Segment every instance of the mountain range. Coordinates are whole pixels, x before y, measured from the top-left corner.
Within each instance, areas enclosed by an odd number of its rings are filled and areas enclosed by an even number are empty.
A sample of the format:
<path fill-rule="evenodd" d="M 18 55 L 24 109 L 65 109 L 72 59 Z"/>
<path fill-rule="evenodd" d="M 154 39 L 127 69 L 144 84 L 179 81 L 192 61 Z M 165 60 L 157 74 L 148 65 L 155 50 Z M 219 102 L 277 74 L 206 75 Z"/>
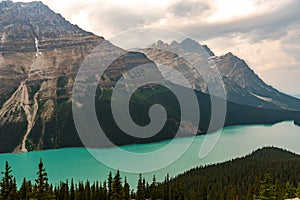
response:
<path fill-rule="evenodd" d="M 167 121 L 162 130 L 156 135 L 146 139 L 129 136 L 120 129 L 114 120 L 111 110 L 111 95 L 116 82 L 129 70 L 141 65 L 151 64 L 161 71 L 161 64 L 168 64 L 175 68 L 186 67 L 185 74 L 193 84 L 195 93 L 199 101 L 201 116 L 197 134 L 203 134 L 207 133 L 211 115 L 211 101 L 205 82 L 191 73 L 189 64 L 183 59 L 181 66 L 172 65 L 178 57 L 180 52 L 189 53 L 194 52 L 198 53 L 204 49 L 212 57 L 223 78 L 227 92 L 227 101 L 221 98 L 217 101 L 227 103 L 227 110 L 225 126 L 241 124 L 274 123 L 286 120 L 294 120 L 297 124 L 299 120 L 300 100 L 284 94 L 265 84 L 248 66 L 245 62 L 231 53 L 218 57 L 206 46 L 201 45 L 191 39 L 187 39 L 180 43 L 174 42 L 169 45 L 160 41 L 148 49 L 144 49 L 139 52 L 128 52 L 112 44 L 104 38 L 85 31 L 69 22 L 60 15 L 54 12 L 47 6 L 40 2 L 22 3 L 16 3 L 9 1 L 1 1 L 0 6 L 0 36 L 1 40 L 0 55 L 0 152 L 24 152 L 36 150 L 71 147 L 82 147 L 83 145 L 76 131 L 72 114 L 72 92 L 75 79 L 80 66 L 94 48 L 105 43 L 107 52 L 122 52 L 124 56 L 120 57 L 111 64 L 100 79 L 95 98 L 97 115 L 100 124 L 108 137 L 117 145 L 153 142 L 174 138 L 181 120 L 188 128 L 190 119 L 182 117 L 180 107 L 175 95 L 166 88 L 159 85 L 147 85 L 139 89 L 132 97 L 130 103 L 130 113 L 134 121 L 139 125 L 147 125 L 150 121 L 148 114 L 149 108 L 156 103 L 163 105 L 167 112 Z M 169 82 L 170 86 L 176 88 L 184 93 L 191 91 L 191 89 Z M 179 53 L 168 57 L 170 48 Z M 183 131 L 181 137 L 192 135 L 187 131 Z M 212 130 L 216 130 L 223 127 L 217 126 Z M 94 145 L 93 147 L 108 147 Z M 156 51 L 163 48 L 162 52 Z"/>
<path fill-rule="evenodd" d="M 213 60 L 224 82 L 228 100 L 235 103 L 249 105 L 254 107 L 271 108 L 277 109 L 280 108 L 294 110 L 300 110 L 300 100 L 280 92 L 269 85 L 268 85 L 254 73 L 244 60 L 241 59 L 234 55 L 230 52 L 222 56 L 216 56 L 206 45 L 202 45 L 195 41 L 189 38 L 188 38 L 180 43 L 174 41 L 170 44 L 164 43 L 161 40 L 155 43 L 149 48 L 142 51 L 149 57 L 149 58 L 155 62 L 161 71 L 163 71 L 164 65 L 170 66 L 177 70 L 184 69 L 185 73 L 184 75 L 192 84 L 194 89 L 207 93 L 209 92 L 208 89 L 207 84 L 199 72 L 195 71 L 190 63 L 177 55 L 185 55 L 189 54 L 195 57 L 194 53 L 203 57 L 202 59 L 209 58 Z"/>

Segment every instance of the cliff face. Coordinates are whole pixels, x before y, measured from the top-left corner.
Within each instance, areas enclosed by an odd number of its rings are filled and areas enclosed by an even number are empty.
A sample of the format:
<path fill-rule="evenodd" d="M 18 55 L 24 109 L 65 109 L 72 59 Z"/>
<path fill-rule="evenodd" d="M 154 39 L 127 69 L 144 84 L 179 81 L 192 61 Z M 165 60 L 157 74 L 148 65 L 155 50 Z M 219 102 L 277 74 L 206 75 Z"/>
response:
<path fill-rule="evenodd" d="M 281 109 L 300 110 L 300 100 L 282 93 L 267 84 L 254 73 L 244 60 L 241 59 L 231 53 L 221 56 L 216 56 L 207 46 L 203 46 L 195 41 L 187 39 L 179 43 L 174 41 L 170 44 L 163 43 L 162 41 L 159 41 L 143 51 L 147 56 L 157 64 L 161 72 L 164 74 L 165 70 L 165 64 L 181 72 L 186 79 L 190 82 L 194 89 L 207 93 L 208 93 L 207 81 L 204 80 L 207 75 L 204 70 L 200 69 L 200 73 L 194 69 L 194 67 L 180 56 L 178 55 L 187 55 L 191 58 L 200 59 L 199 62 L 207 63 L 209 59 L 213 60 L 223 80 L 227 95 L 227 100 L 236 103 L 262 108 L 272 108 Z M 176 82 L 177 78 L 171 76 L 170 79 Z"/>
<path fill-rule="evenodd" d="M 68 141 L 70 137 L 60 135 L 59 130 L 49 130 L 53 128 L 52 124 L 57 123 L 59 111 L 69 113 L 71 110 L 70 106 L 63 107 L 63 105 L 70 105 L 74 81 L 80 66 L 89 53 L 97 46 L 106 40 L 103 38 L 87 32 L 65 20 L 61 15 L 54 12 L 41 2 L 21 3 L 14 3 L 10 1 L 4 1 L 0 3 L 0 36 L 1 40 L 0 53 L 0 124 L 1 152 L 6 152 L 13 151 L 18 152 L 36 149 L 55 148 L 63 146 L 76 146 L 81 144 L 75 130 L 72 136 L 76 138 L 76 142 Z M 113 87 L 115 83 L 122 74 L 134 66 L 149 63 L 153 63 L 145 55 L 138 53 L 129 53 L 107 42 L 107 46 L 113 52 L 125 54 L 124 56 L 113 62 L 102 77 L 100 85 L 101 89 L 109 89 Z M 64 123 L 67 119 L 59 119 Z M 72 118 L 69 114 L 65 116 Z M 16 127 L 14 130 L 12 126 Z"/>
<path fill-rule="evenodd" d="M 104 39 L 84 31 L 78 27 L 67 22 L 62 16 L 53 12 L 45 5 L 40 2 L 24 3 L 14 3 L 9 1 L 5 1 L 0 4 L 0 29 L 1 45 L 0 49 L 1 55 L 1 82 L 0 92 L 2 96 L 11 92 L 20 85 L 20 83 L 26 79 L 34 80 L 49 79 L 63 75 L 74 76 L 76 71 L 76 67 L 96 44 Z M 42 77 L 47 73 L 47 77 Z"/>
<path fill-rule="evenodd" d="M 7 130 L 11 123 L 22 124 L 23 132 L 18 134 L 9 146 L 15 146 L 15 151 L 27 151 L 27 139 L 32 129 L 35 125 L 37 119 L 47 122 L 52 116 L 56 108 L 58 99 L 70 99 L 73 83 L 79 67 L 85 58 L 95 46 L 104 40 L 104 39 L 87 32 L 72 24 L 67 21 L 60 15 L 55 13 L 46 6 L 40 2 L 24 3 L 15 3 L 8 1 L 4 1 L 0 3 L 0 36 L 1 40 L 0 55 L 0 123 L 3 130 Z M 8 138 L 8 133 L 0 132 L 1 138 Z"/>
<path fill-rule="evenodd" d="M 130 137 L 119 128 L 115 122 L 110 109 L 111 104 L 110 97 L 114 86 L 121 76 L 125 76 L 127 71 L 137 66 L 148 64 L 157 65 L 164 75 L 163 64 L 167 64 L 182 72 L 196 90 L 196 94 L 200 103 L 201 117 L 197 133 L 202 134 L 207 131 L 211 116 L 209 96 L 199 91 L 207 92 L 207 85 L 200 75 L 183 58 L 179 57 L 180 53 L 194 52 L 201 53 L 207 52 L 210 57 L 214 55 L 207 46 L 200 46 L 195 41 L 187 40 L 179 44 L 175 42 L 170 46 L 160 42 L 161 47 L 171 47 L 176 53 L 150 49 L 143 50 L 147 55 L 143 53 L 126 51 L 117 47 L 100 37 L 85 31 L 67 21 L 60 15 L 52 11 L 45 5 L 40 2 L 22 3 L 14 3 L 10 1 L 1 1 L 0 6 L 0 36 L 1 40 L 0 53 L 0 153 L 7 152 L 25 152 L 33 150 L 49 149 L 67 147 L 82 147 L 83 145 L 77 133 L 72 114 L 72 94 L 75 78 L 81 65 L 90 53 L 96 58 L 100 56 L 105 61 L 110 61 L 112 55 L 122 55 L 110 64 L 102 77 L 94 73 L 93 68 L 87 68 L 86 73 L 99 82 L 95 96 L 97 117 L 105 132 L 118 145 L 161 141 L 175 137 L 182 120 L 186 127 L 191 127 L 192 118 L 182 119 L 180 108 L 176 96 L 166 88 L 151 84 L 141 87 L 130 101 L 130 112 L 135 122 L 141 125 L 149 125 L 149 109 L 154 103 L 161 104 L 166 108 L 167 116 L 167 121 L 164 127 L 157 135 L 146 139 L 142 138 Z M 255 106 L 255 108 L 228 103 L 228 119 L 225 125 L 256 123 L 272 123 L 284 120 L 294 120 L 296 113 L 258 109 L 256 107 L 263 107 L 278 108 L 277 104 L 267 102 L 267 98 L 276 99 L 276 95 L 283 96 L 257 80 L 252 81 L 263 86 L 251 87 L 250 80 L 256 78 L 242 61 L 232 55 L 222 57 L 214 57 L 218 67 L 224 67 L 221 71 L 224 77 L 224 81 L 233 101 Z M 174 84 L 169 85 L 177 88 L 185 94 L 191 90 Z M 148 68 L 137 71 L 137 75 L 148 75 Z M 190 136 L 192 132 L 188 129 L 182 131 L 181 136 Z M 263 90 L 271 90 L 269 95 L 275 95 L 275 97 L 260 97 L 266 94 Z M 286 107 L 290 107 L 290 97 L 286 96 Z M 93 51 L 99 44 L 103 49 L 98 52 Z M 233 66 L 240 66 L 234 69 L 232 74 L 229 69 Z M 253 114 L 259 113 L 260 118 L 256 118 Z M 299 101 L 295 101 L 295 107 L 297 106 Z M 260 87 L 260 91 L 253 90 Z M 278 102 L 285 102 L 279 98 Z M 243 118 L 238 117 L 242 113 Z"/>
<path fill-rule="evenodd" d="M 226 55 L 214 58 L 217 66 L 222 76 L 227 78 L 234 83 L 244 89 L 248 94 L 262 102 L 270 103 L 280 108 L 294 110 L 300 110 L 300 100 L 293 97 L 280 92 L 271 86 L 266 84 L 247 64 L 245 61 L 239 58 L 231 53 L 226 54 Z"/>

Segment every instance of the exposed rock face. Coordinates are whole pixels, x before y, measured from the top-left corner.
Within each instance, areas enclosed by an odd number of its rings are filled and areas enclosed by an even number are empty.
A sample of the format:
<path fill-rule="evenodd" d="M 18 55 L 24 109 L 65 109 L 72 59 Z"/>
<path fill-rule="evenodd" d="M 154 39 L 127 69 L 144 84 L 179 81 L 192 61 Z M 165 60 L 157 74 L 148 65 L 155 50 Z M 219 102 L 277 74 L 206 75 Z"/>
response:
<path fill-rule="evenodd" d="M 103 38 L 83 30 L 65 20 L 61 15 L 54 12 L 41 2 L 21 3 L 14 3 L 10 1 L 4 1 L 0 3 L 0 36 L 1 40 L 0 53 L 0 122 L 3 132 L 0 131 L 0 138 L 8 138 L 7 141 L 14 141 L 1 144 L 0 152 L 5 152 L 14 150 L 16 152 L 26 152 L 27 150 L 53 148 L 64 146 L 72 146 L 80 145 L 80 142 L 67 141 L 69 136 L 62 136 L 58 130 L 52 130 L 54 123 L 58 123 L 57 120 L 62 120 L 63 125 L 65 120 L 56 116 L 61 112 L 70 112 L 69 102 L 72 100 L 72 91 L 75 77 L 81 64 L 94 48 L 105 41 Z M 99 86 L 102 90 L 112 88 L 120 76 L 134 66 L 143 64 L 152 63 L 144 54 L 127 52 L 113 45 L 106 41 L 110 51 L 125 54 L 112 63 L 105 73 L 103 77 L 96 77 L 102 80 Z M 22 128 L 26 123 L 26 128 L 18 131 L 18 138 L 14 134 L 16 133 L 7 134 L 7 129 L 12 132 L 9 126 L 17 122 Z M 69 105 L 64 108 L 63 105 Z M 73 117 L 66 114 L 67 117 Z"/>
<path fill-rule="evenodd" d="M 27 151 L 26 146 L 26 140 L 35 124 L 37 117 L 46 121 L 50 119 L 53 113 L 57 99 L 70 98 L 73 83 L 79 67 L 82 62 L 92 49 L 104 39 L 82 30 L 78 27 L 69 23 L 60 15 L 55 13 L 46 6 L 40 2 L 24 3 L 15 3 L 8 1 L 4 1 L 0 3 L 0 35 L 1 39 L 0 54 L 0 117 L 0 124 L 3 126 L 9 123 L 27 122 L 27 129 L 24 133 L 22 141 L 19 141 L 19 147 L 14 151 Z"/>
<path fill-rule="evenodd" d="M 175 96 L 168 89 L 150 84 L 142 88 L 132 101 L 132 117 L 140 124 L 145 125 L 149 123 L 148 109 L 155 103 L 162 104 L 167 108 L 168 118 L 164 129 L 152 138 L 147 139 L 130 137 L 119 129 L 115 123 L 110 109 L 111 103 L 109 98 L 114 86 L 121 75 L 125 76 L 127 71 L 137 66 L 147 64 L 154 64 L 153 59 L 163 72 L 163 64 L 167 64 L 181 71 L 196 90 L 207 92 L 207 86 L 200 75 L 183 59 L 179 57 L 180 53 L 190 52 L 191 59 L 194 56 L 191 52 L 206 53 L 210 57 L 214 55 L 207 46 L 200 47 L 195 41 L 187 40 L 179 44 L 174 41 L 171 46 L 160 42 L 161 47 L 171 47 L 176 53 L 154 51 L 150 49 L 145 50 L 148 56 L 137 52 L 127 52 L 115 46 L 102 38 L 85 31 L 67 21 L 60 15 L 53 12 L 46 6 L 40 2 L 24 3 L 14 3 L 10 1 L 2 1 L 0 5 L 0 36 L 1 40 L 0 53 L 0 152 L 24 152 L 32 150 L 49 149 L 67 147 L 82 147 L 82 143 L 76 131 L 72 113 L 72 94 L 75 78 L 82 63 L 100 43 L 104 49 L 115 54 L 122 55 L 110 64 L 102 77 L 87 70 L 88 74 L 99 82 L 96 94 L 92 94 L 96 101 L 96 106 L 99 122 L 103 122 L 109 136 L 119 145 L 160 141 L 166 139 L 170 139 L 174 137 L 180 123 L 180 108 Z M 248 99 L 252 98 L 266 106 L 268 98 L 274 98 L 266 96 L 262 97 L 263 94 L 243 82 L 251 80 L 251 72 L 247 80 L 236 76 L 240 71 L 229 73 L 227 69 L 236 62 L 239 67 L 239 60 L 231 56 L 224 56 L 215 61 L 227 67 L 223 72 L 227 77 L 224 81 L 232 93 L 232 99 L 238 102 L 243 101 L 250 104 Z M 272 123 L 283 120 L 293 120 L 295 113 L 271 111 L 266 111 L 228 103 L 230 112 L 226 125 L 253 123 Z M 210 117 L 210 101 L 208 95 L 195 91 L 200 101 L 201 112 L 205 113 L 201 118 L 199 134 L 206 133 Z M 109 56 L 100 51 L 101 55 L 104 60 L 111 60 Z M 184 123 L 188 131 L 192 126 L 187 119 Z M 253 113 L 259 112 L 261 117 L 253 119 Z M 147 74 L 147 69 L 137 72 L 143 74 Z M 237 117 L 242 109 L 243 118 Z M 270 88 L 264 85 L 260 90 L 266 89 Z M 180 87 L 183 92 L 189 89 Z M 187 134 L 183 132 L 182 137 L 192 133 Z M 251 103 L 258 106 L 257 102 Z M 96 58 L 100 54 L 95 53 Z M 179 87 L 178 84 L 171 87 Z M 238 99 L 234 99 L 238 93 Z"/>
<path fill-rule="evenodd" d="M 235 56 L 231 53 L 229 53 L 220 57 L 216 57 L 215 60 L 217 66 L 222 76 L 227 78 L 237 85 L 244 89 L 249 94 L 257 99 L 261 100 L 265 102 L 271 103 L 278 107 L 286 109 L 296 110 L 300 110 L 300 101 L 297 99 L 280 92 L 272 87 L 268 85 L 254 73 L 254 71 L 250 69 L 246 62 Z"/>
<path fill-rule="evenodd" d="M 242 60 L 231 53 L 219 57 L 214 55 L 214 54 L 207 46 L 203 46 L 196 42 L 190 39 L 186 39 L 180 43 L 174 41 L 170 45 L 159 41 L 143 51 L 148 57 L 156 63 L 163 74 L 165 71 L 165 65 L 169 66 L 180 72 L 191 84 L 193 88 L 208 93 L 207 82 L 204 77 L 208 75 L 200 69 L 201 74 L 197 71 L 188 62 L 178 55 L 188 55 L 193 58 L 195 52 L 199 57 L 203 56 L 201 61 L 208 62 L 209 58 L 215 62 L 216 66 L 219 71 L 225 85 L 228 100 L 236 103 L 248 105 L 256 107 L 271 108 L 279 108 L 295 110 L 300 110 L 300 100 L 280 92 L 263 82 L 249 67 L 244 60 Z M 177 77 L 173 77 L 173 80 L 176 81 Z"/>
<path fill-rule="evenodd" d="M 5 94 L 10 93 L 16 88 L 26 79 L 34 80 L 49 79 L 63 75 L 74 77 L 79 63 L 83 60 L 85 56 L 97 43 L 104 39 L 84 31 L 78 27 L 69 23 L 60 15 L 53 12 L 45 5 L 40 2 L 24 3 L 14 3 L 9 1 L 5 1 L 0 4 L 0 29 L 1 45 L 0 50 L 1 54 L 0 61 L 1 65 L 0 90 L 1 97 L 5 97 Z"/>

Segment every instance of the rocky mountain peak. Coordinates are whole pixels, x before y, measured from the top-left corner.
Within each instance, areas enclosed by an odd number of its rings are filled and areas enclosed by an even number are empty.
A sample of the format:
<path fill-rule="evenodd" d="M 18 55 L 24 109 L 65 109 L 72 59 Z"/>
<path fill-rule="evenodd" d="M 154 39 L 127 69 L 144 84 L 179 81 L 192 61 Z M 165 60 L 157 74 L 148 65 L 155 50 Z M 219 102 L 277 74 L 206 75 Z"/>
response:
<path fill-rule="evenodd" d="M 80 65 L 88 54 L 104 39 L 91 33 L 85 31 L 69 22 L 59 14 L 56 13 L 41 2 L 34 2 L 26 3 L 7 1 L 1 1 L 0 4 L 0 103 L 0 125 L 15 123 L 22 123 L 27 122 L 24 132 L 23 139 L 18 141 L 18 146 L 15 151 L 27 151 L 26 146 L 27 137 L 36 123 L 38 111 L 40 117 L 45 121 L 49 120 L 53 115 L 57 99 L 67 99 L 70 97 L 73 83 Z"/>
<path fill-rule="evenodd" d="M 177 41 L 173 40 L 170 45 L 178 45 Z"/>
<path fill-rule="evenodd" d="M 51 49 L 53 49 L 86 43 L 96 43 L 104 39 L 89 32 L 84 31 L 76 25 L 74 25 L 69 22 L 59 14 L 54 12 L 46 5 L 39 1 L 26 3 L 22 2 L 2 1 L 0 4 L 0 34 L 1 42 L 0 51 L 6 53 L 21 52 L 35 52 L 38 48 L 40 52 Z"/>
<path fill-rule="evenodd" d="M 159 42 L 163 48 L 164 52 L 153 49 L 147 49 L 144 53 L 159 66 L 168 65 L 179 71 L 184 72 L 184 77 L 191 82 L 194 88 L 203 92 L 207 92 L 206 83 L 193 69 L 187 62 L 178 62 L 180 59 L 171 56 L 166 51 L 175 52 L 179 55 L 186 54 L 190 54 L 192 57 L 196 53 L 204 56 L 203 59 L 211 58 L 215 61 L 217 69 L 219 70 L 225 84 L 225 88 L 227 92 L 228 100 L 237 103 L 241 103 L 256 107 L 280 108 L 296 110 L 300 110 L 300 101 L 295 98 L 291 97 L 280 92 L 265 83 L 248 65 L 244 60 L 230 52 L 222 56 L 216 56 L 206 45 L 202 45 L 196 41 L 188 38 L 179 43 L 173 42 L 169 45 L 161 41 Z"/>
<path fill-rule="evenodd" d="M 92 33 L 88 33 L 77 26 L 72 24 L 60 15 L 51 10 L 50 8 L 39 1 L 26 3 L 20 2 L 15 3 L 10 1 L 2 1 L 0 4 L 0 30 L 8 35 L 8 38 L 16 38 L 20 36 L 20 30 L 26 31 L 25 32 L 22 37 L 28 37 L 34 35 L 37 39 L 58 37 L 75 36 L 82 36 L 93 35 Z"/>
<path fill-rule="evenodd" d="M 224 57 L 237 57 L 231 52 L 229 52 L 225 54 Z"/>
<path fill-rule="evenodd" d="M 188 47 L 186 46 L 193 47 L 198 47 L 200 44 L 196 41 L 191 39 L 191 38 L 187 38 L 181 42 L 180 45 L 183 47 Z"/>
<path fill-rule="evenodd" d="M 155 43 L 150 46 L 150 48 L 155 48 L 168 50 L 173 52 L 177 54 L 180 54 L 188 52 L 191 53 L 197 53 L 205 57 L 215 56 L 215 54 L 209 49 L 207 45 L 202 45 L 196 41 L 189 38 L 187 38 L 182 41 L 182 42 L 179 43 L 175 40 L 170 43 L 170 44 L 162 42 L 164 41 L 159 40 Z"/>
<path fill-rule="evenodd" d="M 204 53 L 209 55 L 210 56 L 214 56 L 214 53 L 209 49 L 207 45 L 202 45 L 196 41 L 189 38 L 188 38 L 184 40 L 178 45 L 181 47 L 181 48 L 188 52 L 195 52 L 200 54 L 200 55 Z"/>

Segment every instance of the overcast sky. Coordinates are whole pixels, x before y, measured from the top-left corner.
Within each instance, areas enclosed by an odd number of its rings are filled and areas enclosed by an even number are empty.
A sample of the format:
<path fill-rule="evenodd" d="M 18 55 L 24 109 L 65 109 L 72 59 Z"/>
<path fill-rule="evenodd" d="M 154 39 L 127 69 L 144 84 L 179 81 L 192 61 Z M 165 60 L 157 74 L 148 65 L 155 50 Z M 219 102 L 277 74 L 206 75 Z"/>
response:
<path fill-rule="evenodd" d="M 126 0 L 41 0 L 55 11 L 61 14 L 68 20 L 84 29 L 105 37 L 107 39 L 120 32 L 136 28 L 153 27 L 176 30 L 182 32 L 201 43 L 206 44 L 218 55 L 224 54 L 230 51 L 246 61 L 255 72 L 268 83 L 280 90 L 292 94 L 300 94 L 300 0 Z"/>

